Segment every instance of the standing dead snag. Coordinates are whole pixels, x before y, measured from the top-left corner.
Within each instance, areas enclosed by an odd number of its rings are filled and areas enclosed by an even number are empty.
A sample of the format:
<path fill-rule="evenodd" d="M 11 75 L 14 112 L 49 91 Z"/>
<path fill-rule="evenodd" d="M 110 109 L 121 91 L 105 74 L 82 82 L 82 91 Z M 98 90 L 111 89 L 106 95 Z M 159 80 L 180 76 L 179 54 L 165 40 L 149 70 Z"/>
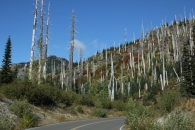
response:
<path fill-rule="evenodd" d="M 38 42 L 39 56 L 39 63 L 38 78 L 38 83 L 39 85 L 41 81 L 41 77 L 42 73 L 41 75 L 42 69 L 42 59 L 43 55 L 42 57 L 43 49 L 43 20 L 44 16 L 42 15 L 44 15 L 43 11 L 44 7 L 44 0 L 42 0 L 41 3 L 41 7 L 40 14 L 41 12 L 40 19 L 40 36 Z"/>
<path fill-rule="evenodd" d="M 82 84 L 82 80 L 83 72 L 83 59 L 82 61 L 83 57 L 83 55 L 81 47 L 79 51 L 80 61 L 80 65 L 81 63 L 80 68 L 80 86 Z"/>
<path fill-rule="evenodd" d="M 50 8 L 50 4 L 49 2 L 48 9 L 48 13 L 46 27 L 46 37 L 45 46 L 44 50 L 45 48 L 44 57 L 44 61 L 43 72 L 43 76 L 46 82 L 46 71 L 47 67 L 46 64 L 47 66 L 46 62 L 47 56 L 48 47 L 49 33 L 49 14 L 50 16 L 49 12 Z"/>
<path fill-rule="evenodd" d="M 83 74 L 83 51 L 80 47 L 79 52 L 79 58 L 80 62 L 79 60 L 80 64 L 80 68 L 77 69 L 80 69 L 80 76 L 84 75 Z"/>
<path fill-rule="evenodd" d="M 36 0 L 35 3 L 34 18 L 33 25 L 32 40 L 31 50 L 30 57 L 30 61 L 29 74 L 29 78 L 31 81 L 32 77 L 32 67 L 34 59 L 34 53 L 35 39 L 36 31 L 37 17 L 38 4 L 38 0 Z"/>
<path fill-rule="evenodd" d="M 72 14 L 72 19 L 71 34 L 70 48 L 69 52 L 70 50 L 69 59 L 69 84 L 70 90 L 72 90 L 72 86 L 73 76 L 73 59 L 74 45 L 74 40 L 75 26 L 75 13 L 73 9 Z"/>
<path fill-rule="evenodd" d="M 126 53 L 126 46 L 127 42 L 126 37 L 127 31 L 125 27 L 124 35 L 124 39 L 125 51 Z"/>

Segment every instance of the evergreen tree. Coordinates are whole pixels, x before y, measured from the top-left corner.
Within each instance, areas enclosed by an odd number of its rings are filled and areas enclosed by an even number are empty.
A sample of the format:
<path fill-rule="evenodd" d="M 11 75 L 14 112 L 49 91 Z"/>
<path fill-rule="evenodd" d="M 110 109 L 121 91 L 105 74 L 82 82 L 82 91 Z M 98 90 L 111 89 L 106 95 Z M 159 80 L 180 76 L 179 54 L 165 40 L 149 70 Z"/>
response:
<path fill-rule="evenodd" d="M 195 26 L 194 24 L 192 31 L 193 42 L 195 42 Z"/>
<path fill-rule="evenodd" d="M 5 48 L 4 57 L 3 56 L 2 64 L 1 79 L 1 83 L 5 83 L 6 84 L 12 82 L 13 78 L 12 72 L 11 69 L 11 65 L 10 67 L 11 63 L 11 40 L 9 35 Z"/>
<path fill-rule="evenodd" d="M 190 97 L 195 97 L 195 47 L 193 47 L 193 54 L 191 59 L 192 69 L 192 80 L 191 78 L 192 85 L 191 86 L 186 89 L 188 90 L 186 90 Z M 193 26 L 192 34 L 193 40 L 194 43 L 195 41 L 195 26 Z"/>
<path fill-rule="evenodd" d="M 189 45 L 189 39 L 186 45 L 184 45 L 183 52 L 182 62 L 183 68 L 183 74 L 182 72 L 184 79 L 184 80 L 182 84 L 181 91 L 185 93 L 184 94 L 188 97 L 193 97 L 193 94 L 195 97 L 195 92 L 194 88 L 195 84 L 193 84 L 195 76 L 195 67 L 193 67 L 195 64 L 195 59 L 194 55 L 191 55 L 191 53 Z"/>
<path fill-rule="evenodd" d="M 17 64 L 13 72 L 13 80 L 16 80 L 17 78 L 18 73 L 18 69 Z"/>
<path fill-rule="evenodd" d="M 1 70 L 0 72 L 0 86 L 1 84 Z"/>

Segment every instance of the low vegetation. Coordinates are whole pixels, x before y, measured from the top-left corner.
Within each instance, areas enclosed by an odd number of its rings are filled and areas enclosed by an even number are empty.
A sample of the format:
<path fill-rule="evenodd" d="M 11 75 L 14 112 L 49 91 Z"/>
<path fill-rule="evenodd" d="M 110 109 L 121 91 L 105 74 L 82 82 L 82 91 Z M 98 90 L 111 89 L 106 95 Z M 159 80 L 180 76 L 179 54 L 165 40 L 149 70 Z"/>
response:
<path fill-rule="evenodd" d="M 17 127 L 17 129 L 23 129 L 38 126 L 39 122 L 39 117 L 35 114 L 34 109 L 35 107 L 39 107 L 44 110 L 54 109 L 59 108 L 68 112 L 73 116 L 75 116 L 89 114 L 89 118 L 95 118 L 100 117 L 104 118 L 108 116 L 109 114 L 113 116 L 116 111 L 121 111 L 125 110 L 125 103 L 121 100 L 119 100 L 112 102 L 107 98 L 104 99 L 100 97 L 91 95 L 92 94 L 75 94 L 77 93 L 71 91 L 67 92 L 68 91 L 62 91 L 61 89 L 48 85 L 40 84 L 42 85 L 36 85 L 27 81 L 17 80 L 19 81 L 14 81 L 13 83 L 1 85 L 0 90 L 1 95 L 14 101 L 9 107 L 9 110 L 13 112 L 19 119 L 17 123 L 13 124 L 8 127 L 4 128 L 6 126 L 5 123 L 11 123 L 11 120 L 9 120 L 5 116 L 5 120 L 1 121 L 2 125 L 0 127 L 1 127 L 5 130 L 13 129 Z M 64 117 L 65 116 L 62 116 L 58 117 L 60 122 L 65 121 L 69 120 Z M 88 111 L 84 110 L 84 107 L 88 109 L 90 110 Z M 116 105 L 119 104 L 120 106 Z"/>
<path fill-rule="evenodd" d="M 0 130 L 14 130 L 14 125 L 11 120 L 7 117 L 1 117 L 0 124 Z"/>
<path fill-rule="evenodd" d="M 184 97 L 182 97 L 180 91 L 179 93 L 179 88 L 169 89 L 168 87 L 162 94 L 158 95 L 157 96 L 158 100 L 155 104 L 151 105 L 144 105 L 143 102 L 136 102 L 131 99 L 128 102 L 128 104 L 126 113 L 126 129 L 135 130 L 187 130 L 193 130 L 195 126 L 194 121 L 195 120 L 194 111 L 191 110 L 193 109 L 188 109 L 194 104 L 193 99 L 187 99 Z"/>

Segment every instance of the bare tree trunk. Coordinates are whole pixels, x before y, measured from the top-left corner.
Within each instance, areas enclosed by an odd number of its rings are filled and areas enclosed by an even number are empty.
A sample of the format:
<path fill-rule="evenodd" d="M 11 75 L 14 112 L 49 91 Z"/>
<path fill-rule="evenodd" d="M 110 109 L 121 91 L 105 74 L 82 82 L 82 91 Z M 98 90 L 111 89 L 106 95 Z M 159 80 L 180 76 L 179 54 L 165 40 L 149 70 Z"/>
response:
<path fill-rule="evenodd" d="M 123 76 L 123 69 L 121 65 L 121 92 L 122 96 L 124 93 L 124 89 Z"/>
<path fill-rule="evenodd" d="M 144 59 L 143 50 L 142 51 L 142 60 L 144 73 L 144 77 L 146 75 L 145 70 L 145 63 Z"/>
<path fill-rule="evenodd" d="M 89 80 L 89 75 L 88 72 L 89 74 L 88 69 L 89 71 L 88 61 L 87 62 L 87 83 Z"/>
<path fill-rule="evenodd" d="M 72 23 L 71 30 L 72 28 L 71 32 L 71 36 L 70 47 L 69 62 L 69 85 L 71 91 L 72 89 L 73 85 L 72 87 L 73 75 L 73 60 L 74 46 L 74 41 L 75 27 L 75 13 L 73 9 L 72 14 Z"/>
<path fill-rule="evenodd" d="M 106 51 L 106 84 L 108 80 L 108 75 L 107 64 L 108 64 L 107 57 L 107 48 Z"/>
<path fill-rule="evenodd" d="M 138 52 L 138 75 L 140 75 L 140 71 L 139 58 L 139 50 Z"/>
<path fill-rule="evenodd" d="M 111 76 L 110 80 L 112 81 L 112 86 L 111 90 L 112 88 L 111 93 L 111 101 L 114 101 L 114 86 L 115 88 L 114 83 L 114 68 L 113 64 L 112 53 L 111 55 Z"/>
<path fill-rule="evenodd" d="M 52 81 L 54 79 L 55 73 L 55 61 L 52 61 Z"/>
<path fill-rule="evenodd" d="M 127 44 L 126 35 L 127 31 L 125 27 L 124 38 L 124 40 L 125 44 L 124 42 L 125 46 L 125 53 L 126 51 L 126 42 Z"/>
<path fill-rule="evenodd" d="M 162 75 L 160 74 L 161 87 L 162 91 L 164 90 L 163 80 L 162 79 Z"/>
<path fill-rule="evenodd" d="M 130 93 L 130 82 L 128 82 L 128 96 Z"/>
<path fill-rule="evenodd" d="M 47 69 L 46 71 L 47 67 L 47 60 L 46 62 L 47 56 L 48 47 L 49 33 L 49 19 L 50 15 L 49 17 L 50 13 L 49 15 L 50 11 L 49 13 L 50 9 L 50 4 L 49 2 L 48 9 L 48 13 L 46 27 L 46 37 L 45 46 L 44 59 L 43 73 L 43 76 L 46 82 L 46 73 Z"/>
<path fill-rule="evenodd" d="M 76 73 L 74 68 L 73 82 L 74 84 L 73 83 L 74 88 L 73 89 L 75 90 L 76 78 Z"/>
<path fill-rule="evenodd" d="M 64 79 L 63 70 L 64 72 L 64 66 L 61 58 L 61 72 L 60 77 L 61 85 L 61 89 L 63 89 Z"/>
<path fill-rule="evenodd" d="M 31 49 L 30 60 L 29 74 L 29 78 L 31 81 L 32 77 L 32 67 L 34 59 L 34 53 L 35 39 L 36 31 L 37 17 L 38 4 L 38 0 L 36 0 L 35 3 L 34 17 L 33 26 L 32 41 Z"/>
<path fill-rule="evenodd" d="M 81 48 L 80 49 L 80 65 L 81 63 L 80 68 L 80 75 L 82 78 L 83 74 L 83 52 Z"/>
<path fill-rule="evenodd" d="M 44 13 L 43 15 L 44 4 L 44 0 L 42 0 L 41 3 L 41 8 L 40 23 L 40 38 L 38 42 L 39 54 L 39 64 L 38 79 L 38 83 L 39 85 L 41 81 L 41 77 L 42 73 L 41 75 L 42 65 L 42 60 L 43 46 L 43 21 L 44 15 L 43 17 Z"/>

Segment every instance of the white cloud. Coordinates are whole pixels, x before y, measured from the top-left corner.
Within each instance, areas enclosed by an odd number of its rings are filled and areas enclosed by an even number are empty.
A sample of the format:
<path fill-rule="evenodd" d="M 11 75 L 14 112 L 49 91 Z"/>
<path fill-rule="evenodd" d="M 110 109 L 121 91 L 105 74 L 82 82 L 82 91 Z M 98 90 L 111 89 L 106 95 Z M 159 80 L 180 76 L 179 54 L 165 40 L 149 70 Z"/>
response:
<path fill-rule="evenodd" d="M 92 41 L 93 44 L 95 48 L 98 48 L 98 40 L 96 39 Z"/>
<path fill-rule="evenodd" d="M 80 41 L 77 39 L 74 40 L 74 45 L 77 50 L 81 50 L 79 49 L 85 50 L 86 47 L 85 47 L 84 43 Z"/>

